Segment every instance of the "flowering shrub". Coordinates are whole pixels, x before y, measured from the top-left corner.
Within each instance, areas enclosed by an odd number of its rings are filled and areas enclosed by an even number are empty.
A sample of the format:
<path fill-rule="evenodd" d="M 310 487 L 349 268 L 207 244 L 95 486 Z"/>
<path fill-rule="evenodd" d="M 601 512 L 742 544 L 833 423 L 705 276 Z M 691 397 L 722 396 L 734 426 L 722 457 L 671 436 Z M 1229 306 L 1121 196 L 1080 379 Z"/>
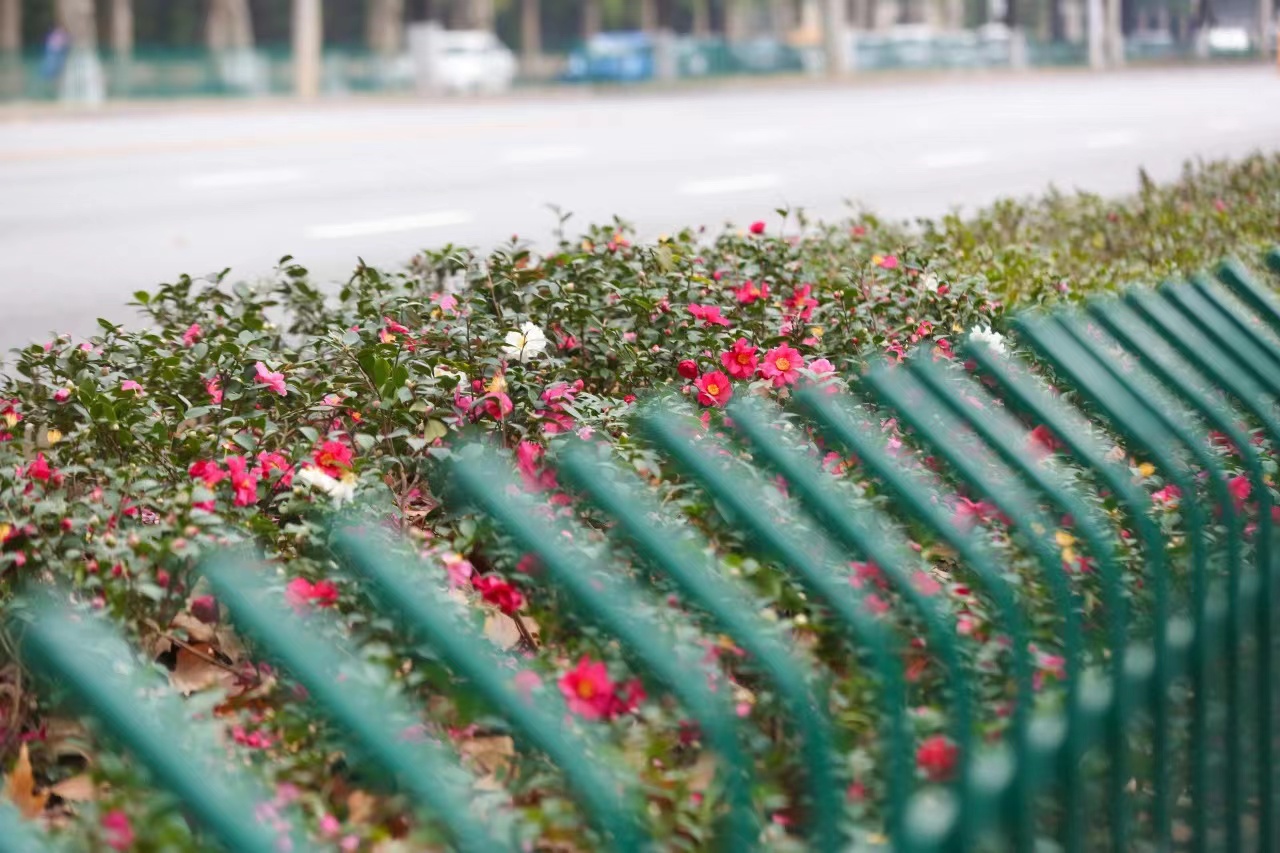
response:
<path fill-rule="evenodd" d="M 370 525 L 393 528 L 421 558 L 423 584 L 447 592 L 496 645 L 526 657 L 531 697 L 543 680 L 559 689 L 575 725 L 605 731 L 646 784 L 649 831 L 675 846 L 698 847 L 708 839 L 718 807 L 713 769 L 695 726 L 668 696 L 648 694 L 616 646 L 572 620 L 535 562 L 482 519 L 450 510 L 441 471 L 465 432 L 508 448 L 525 491 L 542 496 L 556 518 L 586 518 L 546 462 L 560 442 L 603 440 L 662 495 L 665 511 L 708 535 L 723 569 L 751 588 L 765 614 L 832 677 L 831 711 L 840 726 L 850 818 L 873 830 L 882 780 L 874 750 L 876 685 L 847 659 L 822 613 L 746 548 L 740 534 L 628 430 L 638 396 L 682 394 L 712 429 L 730 398 L 755 395 L 782 401 L 814 383 L 834 390 L 880 359 L 895 363 L 920 346 L 949 361 L 954 336 L 971 330 L 1001 352 L 1017 343 L 995 331 L 1008 304 L 1051 302 L 1129 281 L 1193 269 L 1231 251 L 1250 252 L 1272 239 L 1280 201 L 1280 159 L 1260 157 L 1189 171 L 1183 182 L 1118 202 L 1054 195 L 1034 203 L 1004 202 L 969 219 L 950 217 L 909 231 L 870 216 L 824 226 L 791 214 L 711 237 L 689 230 L 641 246 L 624 225 L 595 229 L 543 252 L 516 240 L 484 256 L 452 248 L 423 254 L 398 273 L 360 266 L 336 294 L 324 295 L 292 258 L 261 285 L 186 278 L 134 297 L 144 321 L 136 330 L 102 320 L 100 333 L 83 342 L 60 337 L 21 350 L 0 385 L 0 604 L 26 582 L 60 584 L 84 607 L 108 613 L 162 667 L 182 694 L 212 692 L 229 749 L 273 783 L 319 845 L 369 850 L 391 838 L 429 837 L 395 796 L 371 788 L 333 759 L 340 735 L 313 718 L 302 692 L 239 641 L 192 568 L 202 555 L 237 544 L 253 544 L 275 565 L 281 594 L 297 612 L 337 611 L 369 665 L 388 668 L 429 712 L 423 724 L 454 741 L 481 777 L 500 776 L 516 833 L 552 845 L 593 846 L 558 780 L 537 758 L 494 747 L 494 724 L 435 665 L 410 665 L 417 652 L 390 628 L 329 550 L 324 516 L 343 504 Z M 87 844 L 195 849 L 180 820 L 152 820 L 137 770 L 100 744 L 77 766 L 99 784 L 90 798 L 51 798 L 34 811 Z M 784 716 L 739 649 L 722 636 L 686 632 L 709 672 L 727 677 L 739 713 L 773 734 L 759 746 L 770 844 L 785 848 L 800 817 L 785 768 L 795 750 L 776 722 Z M 980 721 L 987 735 L 1001 732 L 1009 709 L 1000 667 L 1003 640 L 983 599 L 939 542 L 913 541 L 916 592 L 946 602 L 994 713 Z M 50 725 L 58 710 L 41 704 L 11 662 L 1 673 L 0 754 L 8 768 L 20 742 L 30 744 L 43 788 L 67 773 Z M 920 782 L 945 782 L 955 768 L 958 747 L 944 734 L 943 680 L 928 643 L 918 640 L 908 662 Z M 1037 685 L 1051 704 L 1062 670 L 1048 593 L 1028 580 L 1025 595 L 1037 608 Z M 960 526 L 989 526 L 996 546 L 1010 552 L 1006 518 L 984 496 L 940 492 Z M 875 563 L 854 562 L 848 576 L 874 613 L 888 614 L 900 605 Z M 824 467 L 846 484 L 851 500 L 886 506 L 856 460 L 823 449 Z M 1153 511 L 1175 528 L 1180 490 L 1134 460 L 1134 476 L 1153 492 Z M 911 437 L 889 419 L 878 425 L 905 464 L 931 465 Z M 1044 426 L 1028 424 L 1028 454 L 1053 456 L 1062 446 Z M 1065 529 L 1057 539 L 1067 571 L 1087 576 L 1089 563 Z M 1241 511 L 1253 506 L 1248 479 L 1235 478 L 1229 492 Z M 785 482 L 773 488 L 777 518 L 789 518 Z M 1238 471 L 1229 445 L 1216 450 Z M 682 608 L 673 591 L 667 622 Z"/>

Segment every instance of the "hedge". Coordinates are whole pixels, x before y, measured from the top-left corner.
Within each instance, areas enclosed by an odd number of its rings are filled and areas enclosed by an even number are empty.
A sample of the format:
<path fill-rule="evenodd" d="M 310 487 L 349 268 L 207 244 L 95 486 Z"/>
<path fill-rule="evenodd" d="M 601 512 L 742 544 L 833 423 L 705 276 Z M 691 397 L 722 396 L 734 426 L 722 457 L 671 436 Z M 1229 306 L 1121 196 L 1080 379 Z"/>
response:
<path fill-rule="evenodd" d="M 747 556 L 733 524 L 629 431 L 629 419 L 645 399 L 674 393 L 714 433 L 728 397 L 753 394 L 782 401 L 810 382 L 846 387 L 875 359 L 951 358 L 951 341 L 974 330 L 1017 355 L 1018 341 L 1000 334 L 1005 311 L 1070 301 L 1101 290 L 1192 272 L 1232 253 L 1252 260 L 1280 234 L 1280 157 L 1257 155 L 1237 162 L 1188 165 L 1179 181 L 1161 187 L 1142 176 L 1139 193 L 1121 200 L 1052 191 L 1039 199 L 1003 201 L 976 213 L 901 224 L 862 213 L 839 223 L 811 223 L 800 210 L 765 212 L 746 228 L 689 229 L 642 244 L 622 220 L 543 248 L 515 240 L 486 254 L 455 246 L 424 252 L 399 271 L 362 266 L 333 294 L 289 256 L 261 283 L 185 278 L 133 296 L 142 323 L 107 322 L 87 341 L 60 337 L 18 350 L 0 382 L 0 606 L 27 584 L 54 586 L 84 610 L 105 612 L 192 703 L 193 725 L 214 726 L 227 744 L 227 761 L 266 778 L 321 849 L 420 850 L 439 836 L 379 780 L 362 776 L 343 755 L 339 734 L 315 718 L 300 691 L 241 641 L 193 568 L 203 554 L 242 544 L 265 553 L 279 589 L 298 610 L 332 609 L 362 660 L 391 674 L 427 711 L 422 724 L 455 745 L 482 778 L 475 799 L 495 823 L 536 849 L 591 849 L 596 845 L 553 766 L 515 747 L 501 725 L 379 616 L 365 590 L 336 566 L 325 523 L 335 505 L 418 556 L 424 586 L 437 588 L 569 702 L 573 725 L 596 729 L 645 783 L 647 830 L 670 849 L 703 848 L 720 805 L 710 756 L 676 703 L 635 678 L 621 649 L 570 617 L 535 565 L 486 522 L 444 502 L 441 466 L 469 438 L 507 447 L 528 491 L 544 495 L 549 519 L 581 517 L 603 538 L 608 521 L 580 510 L 543 462 L 567 441 L 595 441 L 648 481 L 672 519 L 688 521 L 710 537 L 717 566 L 752 587 L 761 608 L 831 680 L 830 711 L 839 724 L 849 820 L 867 841 L 880 838 L 873 682 L 841 651 L 824 618 L 776 569 Z M 0 767 L 11 768 L 11 795 L 77 849 L 197 850 L 201 838 L 129 758 L 75 719 L 12 656 L 22 619 L 7 623 L 0 681 Z M 770 848 L 798 847 L 802 805 L 793 800 L 795 746 L 779 727 L 777 702 L 730 642 L 684 629 L 685 641 L 705 646 L 704 666 L 730 680 L 739 710 L 761 732 L 758 800 Z M 1008 718 L 1002 636 L 944 547 L 917 539 L 920 588 L 941 597 L 966 632 L 990 711 L 980 723 L 994 737 Z M 945 736 L 940 671 L 927 645 L 912 648 L 912 715 L 921 783 L 945 781 L 956 756 Z M 1027 562 L 1023 600 L 1036 611 L 1039 700 L 1052 705 L 1061 664 L 1045 591 Z M 996 546 L 1015 553 L 1003 522 L 978 495 L 943 494 L 955 513 L 987 527 Z M 854 502 L 885 503 L 855 460 L 820 451 Z M 1177 500 L 1151 465 L 1130 460 L 1168 530 L 1178 530 Z M 881 427 L 908 464 L 928 464 L 927 451 L 889 419 Z M 847 567 L 853 585 L 877 585 L 876 566 L 856 562 Z M 1087 554 L 1064 567 L 1083 591 L 1090 589 Z M 672 625 L 687 623 L 675 594 L 655 612 Z M 876 591 L 888 619 L 899 611 L 894 594 Z M 777 484 L 778 512 L 786 513 L 785 483 Z"/>

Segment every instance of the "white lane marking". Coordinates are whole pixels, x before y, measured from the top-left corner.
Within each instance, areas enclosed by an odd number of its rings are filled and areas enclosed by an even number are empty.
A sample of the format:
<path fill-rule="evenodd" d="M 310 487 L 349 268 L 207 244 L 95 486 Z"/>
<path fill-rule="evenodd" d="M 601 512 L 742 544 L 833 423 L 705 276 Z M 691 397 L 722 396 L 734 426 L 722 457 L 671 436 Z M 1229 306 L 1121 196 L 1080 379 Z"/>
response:
<path fill-rule="evenodd" d="M 1084 143 L 1085 147 L 1090 150 L 1098 150 L 1131 146 L 1137 142 L 1137 134 L 1128 130 L 1112 130 L 1092 133 L 1086 136 Z"/>
<path fill-rule="evenodd" d="M 928 169 L 946 169 L 984 164 L 992 160 L 992 156 L 990 152 L 984 149 L 960 149 L 951 151 L 938 152 L 924 156 L 920 161 L 920 165 Z"/>
<path fill-rule="evenodd" d="M 780 176 L 770 173 L 765 173 L 694 181 L 683 184 L 679 189 L 680 193 L 686 195 L 712 195 L 742 192 L 773 188 L 781 183 Z"/>
<path fill-rule="evenodd" d="M 303 173 L 296 169 L 282 168 L 213 172 L 189 175 L 184 177 L 181 182 L 183 186 L 193 189 L 222 189 L 296 182 L 303 178 Z"/>
<path fill-rule="evenodd" d="M 792 134 L 789 130 L 781 128 L 756 128 L 734 132 L 726 136 L 725 140 L 726 144 L 737 147 L 761 147 L 783 142 L 789 140 Z"/>
<path fill-rule="evenodd" d="M 439 211 L 435 212 L 345 223 L 314 226 L 307 230 L 307 238 L 316 240 L 336 239 L 434 228 L 468 223 L 474 220 L 473 215 L 464 211 Z"/>
<path fill-rule="evenodd" d="M 571 145 L 563 146 L 549 146 L 520 148 L 507 150 L 502 156 L 503 162 L 510 164 L 530 164 L 580 159 L 586 156 L 587 150 L 581 146 Z"/>

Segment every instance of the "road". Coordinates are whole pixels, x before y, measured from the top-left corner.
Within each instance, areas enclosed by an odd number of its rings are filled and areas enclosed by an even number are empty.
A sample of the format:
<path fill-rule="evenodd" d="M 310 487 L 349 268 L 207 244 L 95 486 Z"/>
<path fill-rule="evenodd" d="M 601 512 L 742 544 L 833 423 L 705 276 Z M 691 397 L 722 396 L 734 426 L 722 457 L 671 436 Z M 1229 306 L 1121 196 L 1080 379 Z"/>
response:
<path fill-rule="evenodd" d="M 649 236 L 680 226 L 769 219 L 778 206 L 797 206 L 822 217 L 839 216 L 851 201 L 895 218 L 934 214 L 1055 185 L 1115 194 L 1133 190 L 1139 165 L 1158 178 L 1174 177 L 1186 157 L 1218 157 L 1280 147 L 1280 79 L 1270 67 L 1238 67 L 1126 72 L 1101 76 L 1076 73 L 869 83 L 842 86 L 788 85 L 469 102 L 355 102 L 273 108 L 227 106 L 172 113 L 138 109 L 0 123 L 0 348 L 45 338 L 48 330 L 88 334 L 96 316 L 129 319 L 128 294 L 187 273 L 198 276 L 230 265 L 236 277 L 257 278 L 288 252 L 329 282 L 350 271 L 359 255 L 372 264 L 400 265 L 418 248 L 447 242 L 490 246 L 515 234 L 545 241 L 555 226 L 549 203 L 575 213 L 569 227 L 621 215 Z"/>

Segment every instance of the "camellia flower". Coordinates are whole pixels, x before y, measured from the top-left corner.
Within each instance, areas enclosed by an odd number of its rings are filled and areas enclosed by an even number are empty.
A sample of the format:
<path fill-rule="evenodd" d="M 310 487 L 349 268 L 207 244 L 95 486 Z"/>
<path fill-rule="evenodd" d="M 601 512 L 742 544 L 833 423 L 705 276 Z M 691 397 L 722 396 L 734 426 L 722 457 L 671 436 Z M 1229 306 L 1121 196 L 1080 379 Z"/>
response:
<path fill-rule="evenodd" d="M 112 810 L 102 816 L 100 822 L 103 832 L 103 841 L 111 848 L 117 851 L 126 851 L 133 847 L 135 842 L 135 835 L 128 817 L 122 810 Z"/>
<path fill-rule="evenodd" d="M 760 368 L 761 375 L 771 380 L 776 388 L 794 384 L 800 375 L 799 370 L 805 367 L 805 363 L 801 355 L 798 351 L 786 344 L 782 344 L 766 353 L 764 361 Z"/>
<path fill-rule="evenodd" d="M 1167 484 L 1165 487 L 1152 493 L 1152 500 L 1165 507 L 1172 507 L 1177 505 L 1181 496 L 1181 491 L 1179 487 L 1174 484 Z"/>
<path fill-rule="evenodd" d="M 309 605 L 321 607 L 330 607 L 336 604 L 339 593 L 335 584 L 328 580 L 324 580 L 314 583 L 300 577 L 292 580 L 286 587 L 285 594 L 287 602 L 297 610 Z"/>
<path fill-rule="evenodd" d="M 575 667 L 564 673 L 558 680 L 558 684 L 571 712 L 590 720 L 605 719 L 613 705 L 615 685 L 609 677 L 607 669 L 603 662 L 595 661 L 584 655 L 579 660 Z"/>
<path fill-rule="evenodd" d="M 684 359 L 679 362 L 677 366 L 677 371 L 681 377 L 692 380 L 698 376 L 698 368 L 695 361 L 688 359 Z"/>
<path fill-rule="evenodd" d="M 975 325 L 969 332 L 969 341 L 983 343 L 996 352 L 1002 355 L 1006 354 L 1005 337 L 1001 334 L 994 331 L 987 325 Z"/>
<path fill-rule="evenodd" d="M 916 758 L 917 766 L 931 782 L 939 783 L 947 781 L 952 777 L 957 761 L 959 750 L 948 738 L 942 735 L 934 735 L 924 740 L 917 749 Z"/>
<path fill-rule="evenodd" d="M 130 391 L 134 392 L 139 396 L 145 396 L 145 391 L 142 385 L 134 380 L 131 379 L 122 381 L 120 387 L 122 391 Z"/>
<path fill-rule="evenodd" d="M 216 375 L 205 381 L 206 391 L 210 396 L 212 404 L 221 405 L 223 398 L 223 392 L 220 385 L 220 377 Z"/>
<path fill-rule="evenodd" d="M 769 287 L 767 283 L 755 284 L 752 280 L 747 280 L 738 288 L 734 291 L 737 301 L 741 304 L 750 304 L 760 299 L 767 299 L 769 295 Z"/>
<path fill-rule="evenodd" d="M 182 339 L 184 346 L 191 347 L 199 338 L 201 334 L 201 326 L 197 323 L 193 323 L 183 334 Z"/>
<path fill-rule="evenodd" d="M 502 351 L 509 358 L 514 358 L 521 362 L 525 362 L 539 355 L 546 349 L 548 342 L 544 332 L 541 328 L 530 322 L 524 322 L 520 329 L 508 332 L 504 338 L 505 344 Z"/>
<path fill-rule="evenodd" d="M 899 259 L 894 255 L 890 254 L 885 256 L 877 255 L 873 256 L 872 260 L 875 265 L 881 268 L 890 270 L 895 269 L 899 266 Z"/>
<path fill-rule="evenodd" d="M 257 459 L 259 466 L 259 475 L 266 478 L 272 470 L 280 470 L 279 486 L 287 488 L 291 486 L 294 473 L 293 469 L 286 457 L 279 453 L 262 451 L 258 454 Z"/>
<path fill-rule="evenodd" d="M 348 471 L 339 478 L 332 477 L 322 469 L 307 465 L 298 470 L 295 475 L 295 479 L 302 484 L 324 493 L 333 498 L 335 503 L 339 505 L 353 498 L 356 485 L 355 473 Z"/>
<path fill-rule="evenodd" d="M 1046 425 L 1041 424 L 1034 428 L 1028 435 L 1029 450 L 1040 459 L 1061 450 L 1064 446 Z"/>
<path fill-rule="evenodd" d="M 47 482 L 54 476 L 54 471 L 49 465 L 43 452 L 38 452 L 34 461 L 28 464 L 25 474 L 28 478 Z"/>
<path fill-rule="evenodd" d="M 812 284 L 804 284 L 798 288 L 794 290 L 792 295 L 783 302 L 790 312 L 797 315 L 801 321 L 810 321 L 814 308 L 818 306 L 818 301 L 811 296 Z"/>
<path fill-rule="evenodd" d="M 721 354 L 721 362 L 728 374 L 736 379 L 748 379 L 754 374 L 758 366 L 757 347 L 751 346 L 745 338 L 738 338 L 727 352 Z"/>
<path fill-rule="evenodd" d="M 351 470 L 353 461 L 353 450 L 341 441 L 327 440 L 318 445 L 313 451 L 312 456 L 313 460 L 320 470 L 331 477 L 340 477 L 344 473 Z"/>
<path fill-rule="evenodd" d="M 242 456 L 233 456 L 226 459 L 226 464 L 235 494 L 233 503 L 237 506 L 248 506 L 257 502 L 258 471 L 249 469 L 247 461 Z"/>
<path fill-rule="evenodd" d="M 446 552 L 441 556 L 452 587 L 458 587 L 464 585 L 473 576 L 474 568 L 470 561 L 457 552 Z"/>
<path fill-rule="evenodd" d="M 716 325 L 728 327 L 731 322 L 721 315 L 721 310 L 718 306 L 712 305 L 707 305 L 689 304 L 687 307 L 688 311 L 697 319 L 702 320 L 707 326 Z"/>
<path fill-rule="evenodd" d="M 65 403 L 70 398 L 72 391 L 67 388 L 60 388 L 53 395 L 54 402 Z"/>
<path fill-rule="evenodd" d="M 721 371 L 714 371 L 702 375 L 693 383 L 699 392 L 698 401 L 702 406 L 724 406 L 733 394 L 729 379 Z"/>
<path fill-rule="evenodd" d="M 281 396 L 285 396 L 287 391 L 282 373 L 269 371 L 267 367 L 263 362 L 260 361 L 255 364 L 255 369 L 258 383 L 266 386 L 275 393 Z"/>
<path fill-rule="evenodd" d="M 754 221 L 749 227 L 750 233 L 757 235 L 762 234 L 766 228 L 766 223 L 763 221 Z"/>
<path fill-rule="evenodd" d="M 188 472 L 191 477 L 202 480 L 207 487 L 211 488 L 228 475 L 214 460 L 198 460 L 190 465 Z"/>
<path fill-rule="evenodd" d="M 1252 486 L 1248 478 L 1243 475 L 1237 475 L 1229 480 L 1227 486 L 1234 503 L 1236 512 L 1243 511 L 1245 501 L 1250 495 L 1252 490 Z"/>
<path fill-rule="evenodd" d="M 505 580 L 493 575 L 472 576 L 472 583 L 485 601 L 496 606 L 505 614 L 511 615 L 518 611 L 524 604 L 524 596 L 518 589 Z"/>

